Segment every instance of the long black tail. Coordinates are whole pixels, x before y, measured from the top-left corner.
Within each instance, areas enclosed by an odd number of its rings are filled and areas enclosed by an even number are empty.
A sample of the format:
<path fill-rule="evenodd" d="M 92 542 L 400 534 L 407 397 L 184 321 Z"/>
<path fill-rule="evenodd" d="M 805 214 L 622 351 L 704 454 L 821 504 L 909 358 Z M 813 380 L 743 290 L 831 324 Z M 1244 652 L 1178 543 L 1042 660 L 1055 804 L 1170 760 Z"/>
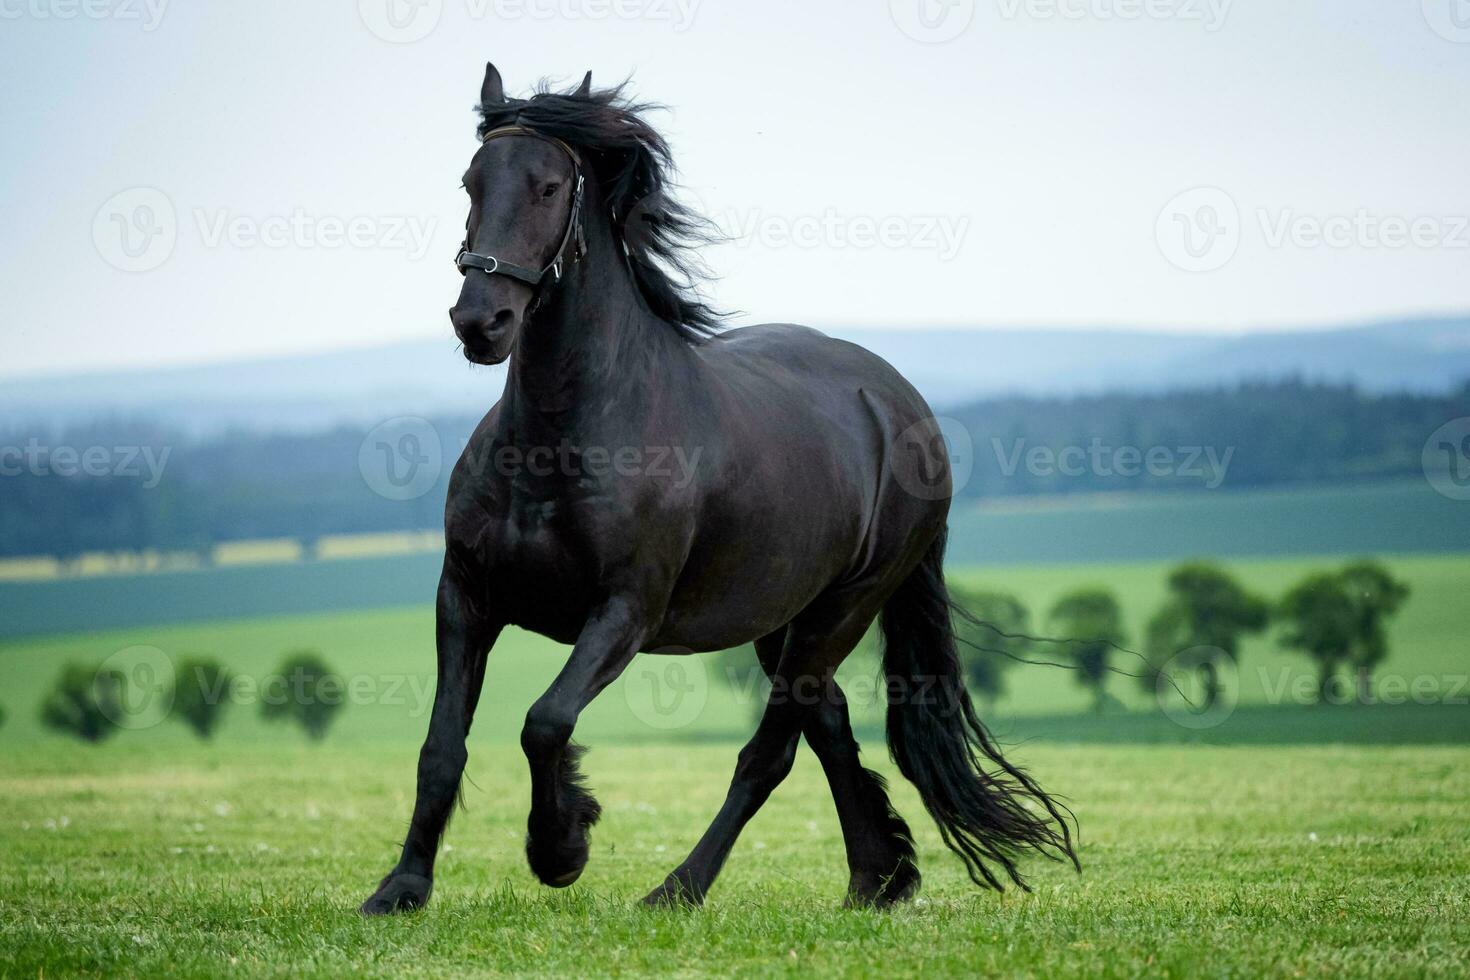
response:
<path fill-rule="evenodd" d="M 992 866 L 998 865 L 1021 889 L 1030 890 L 1015 863 L 1027 848 L 1052 859 L 1067 859 L 1080 870 L 1069 824 L 1070 814 L 1039 787 L 1025 771 L 1006 761 L 977 715 L 965 687 L 951 620 L 951 604 L 943 576 L 943 559 L 947 534 L 942 533 L 913 573 L 887 601 L 880 618 L 884 644 L 883 668 L 888 682 L 887 737 L 892 757 L 903 775 L 914 784 L 947 845 L 960 856 L 975 884 L 1004 890 Z"/>

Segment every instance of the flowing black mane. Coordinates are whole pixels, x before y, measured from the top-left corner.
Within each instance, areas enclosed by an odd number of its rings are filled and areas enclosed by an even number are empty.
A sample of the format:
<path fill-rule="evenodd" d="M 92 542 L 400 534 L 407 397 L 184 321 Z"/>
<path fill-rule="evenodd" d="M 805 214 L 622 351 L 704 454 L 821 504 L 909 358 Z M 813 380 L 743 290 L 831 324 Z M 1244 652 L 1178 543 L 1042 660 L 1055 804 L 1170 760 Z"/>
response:
<path fill-rule="evenodd" d="M 660 105 L 633 102 L 623 96 L 624 86 L 586 92 L 560 93 L 549 91 L 544 82 L 532 97 L 479 105 L 479 136 L 501 126 L 518 124 L 560 139 L 577 148 L 605 188 L 615 232 L 622 241 L 639 290 L 652 312 L 693 343 L 717 333 L 724 315 L 706 304 L 697 288 L 708 275 L 695 250 L 718 239 L 711 222 L 671 196 L 673 164 L 669 146 L 642 116 Z"/>

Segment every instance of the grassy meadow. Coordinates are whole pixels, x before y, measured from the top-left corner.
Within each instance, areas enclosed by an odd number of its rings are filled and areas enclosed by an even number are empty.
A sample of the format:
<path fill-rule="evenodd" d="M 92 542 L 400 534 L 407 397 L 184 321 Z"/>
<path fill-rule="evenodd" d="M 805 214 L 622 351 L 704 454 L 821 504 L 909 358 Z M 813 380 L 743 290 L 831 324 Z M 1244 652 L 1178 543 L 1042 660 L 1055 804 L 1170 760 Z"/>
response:
<path fill-rule="evenodd" d="M 1084 874 L 1033 860 L 1034 894 L 982 892 L 971 886 L 882 746 L 874 661 L 860 652 L 846 672 L 868 764 L 890 775 L 896 803 L 916 832 L 925 885 L 917 902 L 887 915 L 838 909 L 845 878 L 841 837 L 822 772 L 808 752 L 744 834 L 704 910 L 642 911 L 633 903 L 685 855 L 718 807 L 754 710 L 749 692 L 730 688 L 714 659 L 642 658 L 586 712 L 577 736 L 593 748 L 585 767 L 604 808 L 586 875 L 568 891 L 536 885 L 521 854 L 529 779 L 515 740 L 526 708 L 559 668 L 566 649 L 536 636 L 509 631 L 495 649 L 473 737 L 464 809 L 450 829 L 430 909 L 412 917 L 363 921 L 354 910 L 391 864 L 412 804 L 413 771 L 433 686 L 432 608 L 422 603 L 322 613 L 256 616 L 13 639 L 0 644 L 0 898 L 0 975 L 561 975 L 670 974 L 912 975 L 937 971 L 984 975 L 1465 976 L 1470 966 L 1470 708 L 1460 703 L 1315 706 L 1272 694 L 1312 665 L 1261 637 L 1248 641 L 1232 689 L 1241 705 L 1221 726 L 1196 731 L 1170 722 L 1132 678 L 1112 677 L 1113 710 L 1099 716 L 1067 671 L 1019 664 L 1007 674 L 1008 694 L 984 711 L 1013 754 L 1077 812 Z M 287 650 L 314 649 L 349 680 L 348 702 L 323 744 L 261 719 L 249 697 L 231 705 L 215 741 L 204 744 L 142 702 L 126 730 L 97 747 L 66 740 L 41 728 L 35 707 L 66 660 L 131 668 L 207 653 L 252 680 L 266 679 Z M 1469 670 L 1459 610 L 1470 587 L 1470 558 L 1452 554 L 1388 558 L 1415 593 L 1393 625 L 1386 675 L 1428 679 L 1441 697 Z M 956 581 L 1014 591 L 1036 612 L 1074 586 L 1101 583 L 1117 590 L 1134 637 L 1163 594 L 1164 562 L 1080 566 L 1011 566 L 954 570 Z M 1271 558 L 1226 562 L 1251 587 L 1274 597 L 1304 573 L 1340 559 Z"/>

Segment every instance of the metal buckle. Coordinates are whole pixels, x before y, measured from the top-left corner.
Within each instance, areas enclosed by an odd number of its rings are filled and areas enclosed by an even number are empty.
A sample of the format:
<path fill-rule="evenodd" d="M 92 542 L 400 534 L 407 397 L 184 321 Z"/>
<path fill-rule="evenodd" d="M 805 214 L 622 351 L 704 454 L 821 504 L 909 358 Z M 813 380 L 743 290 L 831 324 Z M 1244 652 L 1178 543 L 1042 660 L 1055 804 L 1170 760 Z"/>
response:
<path fill-rule="evenodd" d="M 462 244 L 455 258 L 455 263 L 462 275 L 466 274 L 467 267 L 463 261 L 464 257 L 470 254 L 466 244 Z M 491 256 L 476 256 L 488 259 L 490 263 L 490 268 L 484 268 L 477 266 L 471 266 L 490 275 L 497 271 L 500 264 L 498 258 Z"/>

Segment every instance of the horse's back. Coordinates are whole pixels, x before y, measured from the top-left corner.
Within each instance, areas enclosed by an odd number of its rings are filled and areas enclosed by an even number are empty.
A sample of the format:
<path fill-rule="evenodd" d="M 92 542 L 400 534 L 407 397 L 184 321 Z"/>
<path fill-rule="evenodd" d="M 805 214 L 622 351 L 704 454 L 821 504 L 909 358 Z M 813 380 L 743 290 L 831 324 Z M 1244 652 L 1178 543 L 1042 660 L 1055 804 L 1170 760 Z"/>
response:
<path fill-rule="evenodd" d="M 854 397 L 862 392 L 893 412 L 891 421 L 903 428 L 932 415 L 922 396 L 890 363 L 861 345 L 833 337 L 811 327 L 789 323 L 770 323 L 732 329 L 719 334 L 699 349 L 705 363 L 727 382 L 740 373 L 757 376 L 766 386 L 779 387 L 795 401 L 814 405 L 826 397 Z"/>

